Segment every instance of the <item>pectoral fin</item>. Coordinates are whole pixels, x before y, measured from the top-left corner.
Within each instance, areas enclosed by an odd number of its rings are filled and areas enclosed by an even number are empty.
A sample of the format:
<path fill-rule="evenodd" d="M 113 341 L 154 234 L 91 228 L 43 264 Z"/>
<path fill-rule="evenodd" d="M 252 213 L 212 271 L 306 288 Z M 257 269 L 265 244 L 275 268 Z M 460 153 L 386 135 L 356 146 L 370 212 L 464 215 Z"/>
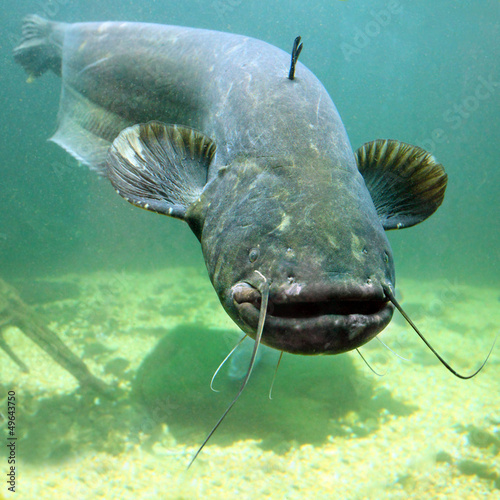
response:
<path fill-rule="evenodd" d="M 358 168 L 364 179 L 371 196 L 384 229 L 397 229 L 412 226 L 421 222 L 431 215 L 442 203 L 447 183 L 447 176 L 442 165 L 438 163 L 432 155 L 419 147 L 392 140 L 378 140 L 364 144 L 356 152 Z"/>
<path fill-rule="evenodd" d="M 106 175 L 118 193 L 133 205 L 158 213 L 184 219 L 188 207 L 198 199 L 207 181 L 208 169 L 216 150 L 215 143 L 202 133 L 190 128 L 177 125 L 169 125 L 154 121 L 146 124 L 138 124 L 123 130 L 114 141 L 108 154 Z"/>

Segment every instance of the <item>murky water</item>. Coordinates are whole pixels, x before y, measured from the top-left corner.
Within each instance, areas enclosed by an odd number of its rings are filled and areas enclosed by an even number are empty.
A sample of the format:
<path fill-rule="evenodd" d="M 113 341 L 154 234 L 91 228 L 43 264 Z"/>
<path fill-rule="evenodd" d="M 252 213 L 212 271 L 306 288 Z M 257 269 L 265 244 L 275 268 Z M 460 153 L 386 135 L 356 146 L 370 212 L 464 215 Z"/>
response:
<path fill-rule="evenodd" d="M 181 25 L 247 34 L 290 51 L 294 38 L 301 34 L 304 47 L 299 59 L 321 79 L 338 108 L 354 148 L 376 138 L 392 138 L 421 146 L 434 154 L 450 176 L 445 201 L 436 214 L 419 226 L 388 234 L 396 260 L 399 301 L 437 350 L 460 372 L 471 373 L 484 359 L 499 328 L 498 128 L 500 75 L 498 65 L 499 3 L 492 0 L 478 3 L 381 1 L 252 2 L 240 0 L 123 3 L 70 0 L 43 0 L 3 6 L 0 89 L 3 94 L 0 254 L 0 289 L 0 437 L 1 499 L 8 498 L 256 498 L 497 498 L 500 490 L 500 418 L 498 345 L 483 372 L 470 381 L 457 380 L 441 366 L 397 313 L 380 338 L 391 350 L 375 340 L 360 350 L 373 372 L 356 353 L 327 357 L 283 356 L 270 401 L 268 395 L 275 368 L 275 353 L 263 352 L 243 396 L 188 473 L 185 469 L 197 447 L 238 390 L 253 340 L 248 339 L 221 370 L 210 389 L 211 375 L 242 335 L 224 312 L 206 274 L 198 242 L 185 223 L 136 209 L 118 197 L 107 181 L 95 175 L 47 140 L 56 129 L 61 79 L 49 73 L 31 83 L 12 59 L 12 49 L 19 41 L 22 17 L 32 13 L 64 22 L 122 20 Z M 15 424 L 15 474 L 10 470 L 12 420 Z M 8 490 L 15 475 L 15 496 Z M 15 412 L 8 398 L 15 392 Z"/>

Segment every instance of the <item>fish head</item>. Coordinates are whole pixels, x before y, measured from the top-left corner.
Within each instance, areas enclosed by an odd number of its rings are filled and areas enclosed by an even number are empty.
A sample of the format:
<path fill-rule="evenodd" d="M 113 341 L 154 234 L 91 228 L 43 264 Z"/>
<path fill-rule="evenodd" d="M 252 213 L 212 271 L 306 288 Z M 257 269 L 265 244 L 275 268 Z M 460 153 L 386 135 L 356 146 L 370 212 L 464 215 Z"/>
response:
<path fill-rule="evenodd" d="M 392 252 L 370 197 L 359 174 L 354 177 L 344 174 L 345 179 L 314 179 L 298 175 L 289 169 L 275 167 L 263 169 L 247 162 L 246 166 L 224 172 L 224 177 L 205 193 L 208 199 L 200 238 L 208 270 L 222 305 L 235 322 L 250 336 L 254 336 L 259 321 L 261 298 L 264 287 L 270 290 L 262 343 L 286 352 L 305 354 L 333 354 L 352 350 L 366 343 L 386 327 L 392 318 L 393 307 L 385 295 L 382 284 L 394 286 L 394 268 Z"/>

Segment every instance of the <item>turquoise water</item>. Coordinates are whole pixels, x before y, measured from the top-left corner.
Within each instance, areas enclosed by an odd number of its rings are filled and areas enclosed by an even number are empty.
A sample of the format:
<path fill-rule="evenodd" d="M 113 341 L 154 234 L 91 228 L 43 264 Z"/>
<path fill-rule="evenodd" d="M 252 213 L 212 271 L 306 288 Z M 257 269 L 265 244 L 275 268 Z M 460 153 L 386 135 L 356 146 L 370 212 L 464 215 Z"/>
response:
<path fill-rule="evenodd" d="M 260 38 L 289 51 L 296 35 L 301 34 L 305 46 L 300 58 L 322 81 L 338 107 L 354 148 L 374 138 L 394 138 L 430 149 L 447 169 L 449 183 L 444 205 L 428 222 L 410 230 L 391 235 L 398 273 L 479 283 L 498 282 L 499 221 L 497 215 L 499 174 L 496 166 L 498 154 L 498 2 L 464 3 L 450 2 L 397 3 L 383 27 L 374 15 L 388 9 L 389 2 L 372 2 L 366 5 L 356 1 L 270 2 L 227 1 L 176 3 L 142 2 L 138 5 L 101 2 L 57 1 L 23 2 L 22 6 L 3 8 L 3 30 L 1 86 L 3 102 L 3 186 L 7 195 L 1 198 L 0 261 L 2 275 L 9 277 L 27 272 L 28 276 L 69 270 L 108 267 L 144 269 L 148 267 L 200 263 L 200 255 L 194 239 L 183 224 L 132 209 L 112 194 L 108 186 L 91 175 L 46 139 L 55 131 L 61 81 L 51 74 L 30 85 L 24 85 L 25 75 L 12 61 L 11 48 L 18 38 L 22 17 L 33 12 L 43 13 L 42 4 L 54 19 L 69 21 L 120 19 L 174 24 L 236 32 Z M 475 94 L 484 80 L 496 82 L 476 99 Z"/>
<path fill-rule="evenodd" d="M 486 355 L 498 325 L 500 223 L 498 218 L 500 82 L 498 36 L 500 22 L 498 1 L 469 2 L 347 1 L 274 2 L 231 0 L 175 2 L 125 2 L 69 0 L 37 0 L 13 6 L 3 1 L 0 86 L 2 102 L 2 174 L 0 204 L 0 278 L 14 285 L 25 302 L 86 362 L 94 374 L 116 387 L 117 401 L 100 403 L 81 393 L 65 370 L 52 377 L 46 355 L 34 351 L 10 331 L 4 336 L 32 370 L 40 363 L 41 375 L 23 375 L 2 350 L 0 387 L 5 393 L 15 384 L 21 397 L 19 424 L 24 445 L 20 459 L 30 486 L 43 481 L 42 464 L 50 463 L 58 498 L 70 498 L 55 470 L 63 464 L 70 472 L 76 458 L 98 453 L 120 463 L 136 459 L 135 446 L 148 453 L 157 441 L 167 456 L 176 457 L 172 494 L 160 493 L 147 498 L 209 498 L 181 475 L 194 447 L 200 442 L 237 390 L 245 367 L 247 345 L 221 371 L 218 381 L 226 399 L 216 400 L 209 388 L 210 377 L 240 336 L 211 291 L 198 242 L 185 223 L 143 211 L 124 202 L 107 183 L 47 140 L 56 128 L 61 79 L 50 73 L 28 84 L 25 73 L 12 60 L 12 48 L 18 43 L 22 17 L 33 13 L 64 22 L 119 20 L 163 23 L 227 31 L 256 37 L 289 51 L 297 34 L 305 45 L 299 59 L 320 78 L 337 106 L 354 148 L 376 138 L 392 138 L 420 146 L 432 152 L 449 173 L 444 205 L 427 221 L 413 228 L 389 234 L 403 303 L 415 320 L 432 332 L 457 366 L 473 369 Z M 263 355 L 241 407 L 214 441 L 217 446 L 229 446 L 246 439 L 261 441 L 261 450 L 277 457 L 290 456 L 303 445 L 351 450 L 349 439 L 376 435 L 393 416 L 410 421 L 417 413 L 395 380 L 382 382 L 356 358 L 306 359 L 291 356 L 281 369 L 282 387 L 277 380 L 274 409 L 259 410 L 251 419 L 252 408 L 267 396 L 275 363 Z M 399 350 L 418 364 L 417 373 L 431 384 L 434 377 L 450 385 L 449 424 L 458 439 L 487 443 L 482 447 L 471 444 L 470 458 L 491 468 L 482 474 L 467 463 L 449 472 L 450 477 L 473 477 L 483 494 L 498 495 L 499 404 L 498 389 L 498 347 L 493 354 L 484 383 L 450 381 L 451 376 L 421 353 L 415 354 L 409 332 L 402 339 L 395 333 L 407 329 L 397 318 L 388 329 Z M 413 465 L 415 471 L 385 478 L 387 484 L 398 485 L 386 498 L 399 498 L 398 493 L 423 495 L 414 482 L 428 471 Z M 460 386 L 479 397 L 470 401 L 476 419 L 453 420 L 460 411 Z M 344 498 L 377 498 L 385 489 L 378 484 Z M 243 448 L 230 459 L 233 466 L 251 459 L 255 450 Z M 382 349 L 368 357 L 384 370 L 390 355 Z M 313 482 L 314 456 L 304 459 L 305 483 Z M 243 498 L 295 498 L 292 493 L 262 493 Z M 419 384 L 408 375 L 390 375 L 385 378 L 400 377 L 403 384 Z M 425 406 L 428 387 L 422 386 L 418 408 Z M 19 480 L 20 498 L 29 498 L 28 487 Z M 273 464 L 258 473 L 269 474 L 285 466 Z M 91 498 L 92 486 L 82 486 L 82 498 Z M 101 478 L 102 497 L 117 498 L 105 492 L 109 485 Z M 216 490 L 229 498 L 238 490 L 229 488 Z M 439 438 L 415 434 L 414 442 Z M 14 308 L 10 301 L 2 313 L 7 318 Z M 5 414 L 4 395 L 0 393 L 0 413 Z M 409 461 L 412 455 L 406 447 L 401 461 Z M 483 394 L 493 396 L 489 404 L 483 406 Z M 484 430 L 483 442 L 472 427 Z M 220 462 L 214 476 L 227 470 Z M 326 486 L 317 498 L 329 498 Z M 102 427 L 88 424 L 104 418 Z M 318 463 L 329 455 L 318 451 Z M 446 498 L 455 498 L 453 490 L 445 491 Z M 0 497 L 10 498 L 1 486 Z M 211 475 L 204 468 L 199 478 Z M 253 479 L 245 480 L 250 492 Z"/>

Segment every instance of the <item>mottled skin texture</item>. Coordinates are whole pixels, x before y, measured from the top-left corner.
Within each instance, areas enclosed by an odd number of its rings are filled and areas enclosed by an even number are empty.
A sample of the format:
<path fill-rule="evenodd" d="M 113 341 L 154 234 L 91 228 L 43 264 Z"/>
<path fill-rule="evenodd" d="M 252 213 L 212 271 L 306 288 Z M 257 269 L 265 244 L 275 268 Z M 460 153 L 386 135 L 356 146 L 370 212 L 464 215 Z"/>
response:
<path fill-rule="evenodd" d="M 305 177 L 296 173 L 302 167 L 274 158 L 258 159 L 245 159 L 220 174 L 220 178 L 208 186 L 201 198 L 200 204 L 205 216 L 201 239 L 204 256 L 212 282 L 226 310 L 245 332 L 254 333 L 257 318 L 248 326 L 234 307 L 231 288 L 235 283 L 245 282 L 257 288 L 262 281 L 256 270 L 272 282 L 270 300 L 292 300 L 308 293 L 320 300 L 336 300 L 355 288 L 357 294 L 374 294 L 380 301 L 385 299 L 379 282 L 394 283 L 394 272 L 390 248 L 368 196 L 364 195 L 364 186 L 361 180 L 342 169 L 313 168 L 311 159 L 304 170 L 311 174 Z M 279 349 L 307 354 L 348 351 L 369 340 L 380 331 L 380 322 L 372 330 L 361 317 L 333 328 L 330 322 L 314 325 L 304 337 L 304 320 L 264 331 L 263 343 Z M 249 256 L 252 249 L 258 249 L 258 258 L 252 263 Z M 390 320 L 389 314 L 381 323 Z"/>
<path fill-rule="evenodd" d="M 208 183 L 197 201 L 188 208 L 186 219 L 200 239 L 210 277 L 225 309 L 244 331 L 254 336 L 259 312 L 256 296 L 237 304 L 235 290 L 245 293 L 270 285 L 269 309 L 262 341 L 267 345 L 290 352 L 306 354 L 337 353 L 354 349 L 371 339 L 389 323 L 393 310 L 382 291 L 382 284 L 393 289 L 395 281 L 391 250 L 369 193 L 358 170 L 350 143 L 336 108 L 322 84 L 304 65 L 297 63 L 295 81 L 287 79 L 291 55 L 271 45 L 244 36 L 178 27 L 128 23 L 55 24 L 54 36 L 61 45 L 63 88 L 59 129 L 53 139 L 94 168 L 104 171 L 108 146 L 125 126 L 156 120 L 194 127 L 217 143 L 217 156 L 209 168 Z M 285 314 L 272 315 L 281 303 L 287 306 Z"/>
<path fill-rule="evenodd" d="M 211 137 L 217 143 L 217 160 L 211 168 L 213 176 L 221 166 L 229 165 L 238 157 L 266 157 L 289 161 L 305 156 L 317 159 L 320 164 L 326 156 L 332 164 L 340 163 L 351 172 L 357 172 L 352 151 L 342 123 L 333 103 L 319 80 L 306 68 L 298 62 L 295 81 L 287 78 L 290 55 L 264 42 L 239 35 L 180 27 L 132 23 L 78 23 L 62 25 L 63 88 L 69 92 L 62 98 L 62 112 L 66 100 L 86 98 L 94 105 L 98 105 L 103 113 L 112 115 L 98 131 L 100 137 L 111 142 L 125 126 L 156 120 L 190 126 Z M 309 168 L 301 161 L 295 161 L 302 169 Z"/>

